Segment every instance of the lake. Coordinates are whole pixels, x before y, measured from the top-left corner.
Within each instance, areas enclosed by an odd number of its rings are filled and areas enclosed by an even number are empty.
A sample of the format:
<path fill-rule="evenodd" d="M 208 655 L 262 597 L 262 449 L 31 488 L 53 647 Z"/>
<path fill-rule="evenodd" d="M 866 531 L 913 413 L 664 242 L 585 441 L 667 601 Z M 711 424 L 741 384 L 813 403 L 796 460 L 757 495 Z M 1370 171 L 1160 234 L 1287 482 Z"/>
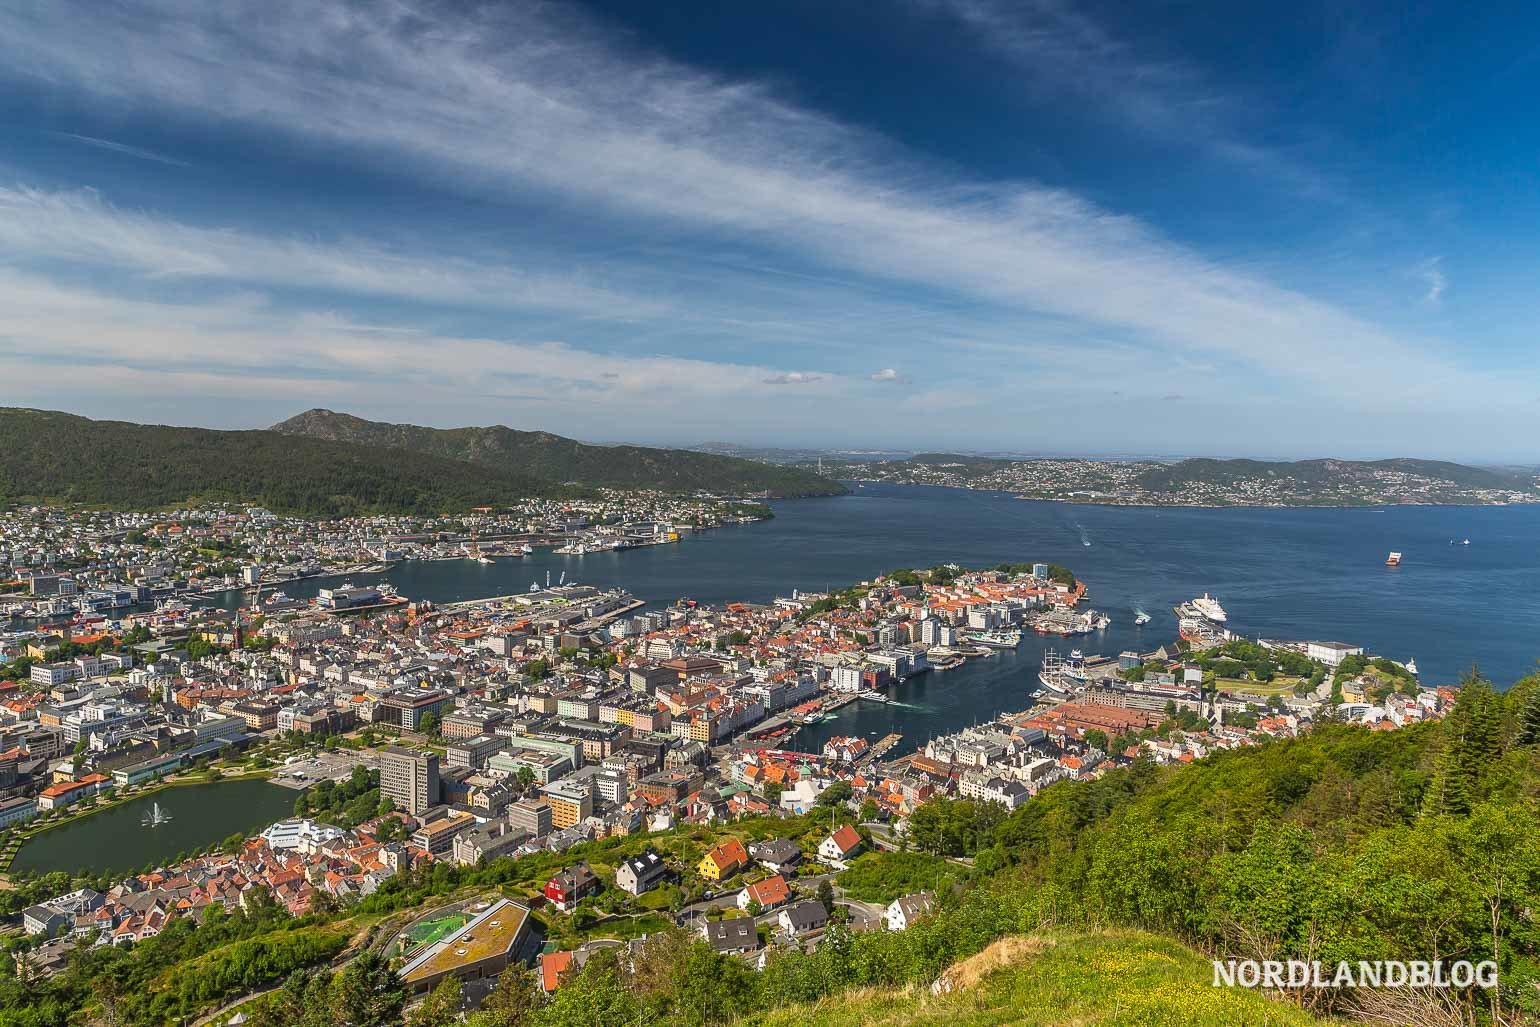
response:
<path fill-rule="evenodd" d="M 291 814 L 298 792 L 258 780 L 235 780 L 202 784 L 173 786 L 131 800 L 113 808 L 46 831 L 22 844 L 10 869 L 38 873 L 60 870 L 89 874 L 124 874 L 149 864 L 159 866 L 177 855 L 199 849 L 237 833 L 252 834 Z M 143 820 L 156 803 L 170 819 L 156 827 L 145 826 Z"/>

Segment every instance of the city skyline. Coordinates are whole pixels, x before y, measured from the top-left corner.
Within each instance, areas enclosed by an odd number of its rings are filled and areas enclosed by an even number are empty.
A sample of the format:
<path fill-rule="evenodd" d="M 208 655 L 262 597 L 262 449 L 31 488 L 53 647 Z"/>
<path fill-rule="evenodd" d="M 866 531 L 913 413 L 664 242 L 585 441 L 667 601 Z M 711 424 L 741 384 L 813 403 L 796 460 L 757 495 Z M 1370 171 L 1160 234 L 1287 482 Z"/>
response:
<path fill-rule="evenodd" d="M 767 13 L 636 11 L 625 5 L 220 5 L 147 0 L 100 11 L 73 4 L 24 4 L 0 11 L 1 107 L 13 129 L 0 166 L 0 403 L 147 422 L 259 428 L 316 405 L 382 420 L 444 426 L 499 423 L 593 440 L 942 450 L 1290 457 L 1437 457 L 1476 463 L 1535 462 L 1540 413 L 1523 299 L 1535 290 L 1534 130 L 1521 109 L 1530 78 L 1522 23 L 1435 5 L 1402 24 L 1402 13 L 1253 12 L 1244 26 L 1201 7 L 1136 15 L 1101 6 L 914 0 L 882 9 L 792 3 Z"/>

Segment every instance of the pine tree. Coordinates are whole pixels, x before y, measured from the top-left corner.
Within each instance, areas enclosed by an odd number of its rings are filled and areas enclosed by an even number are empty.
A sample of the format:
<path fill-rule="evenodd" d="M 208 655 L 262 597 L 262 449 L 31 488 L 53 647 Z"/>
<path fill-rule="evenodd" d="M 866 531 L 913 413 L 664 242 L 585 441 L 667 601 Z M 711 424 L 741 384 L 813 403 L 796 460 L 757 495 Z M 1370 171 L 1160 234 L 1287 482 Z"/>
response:
<path fill-rule="evenodd" d="M 1516 739 L 1518 745 L 1531 745 L 1540 743 L 1540 680 L 1527 681 L 1528 689 L 1520 712 L 1518 733 Z"/>

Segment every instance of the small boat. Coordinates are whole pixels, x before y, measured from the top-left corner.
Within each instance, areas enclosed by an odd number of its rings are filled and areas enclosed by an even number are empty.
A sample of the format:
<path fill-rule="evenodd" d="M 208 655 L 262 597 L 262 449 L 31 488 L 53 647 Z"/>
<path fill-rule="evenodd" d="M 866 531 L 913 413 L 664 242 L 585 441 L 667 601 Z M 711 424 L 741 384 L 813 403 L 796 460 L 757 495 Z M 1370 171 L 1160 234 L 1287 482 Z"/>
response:
<path fill-rule="evenodd" d="M 1463 539 L 1461 544 L 1466 546 L 1470 545 L 1470 540 L 1467 538 Z"/>
<path fill-rule="evenodd" d="M 481 556 L 477 558 L 477 562 L 481 564 L 492 564 L 494 560 L 486 556 Z"/>
<path fill-rule="evenodd" d="M 1141 610 L 1137 612 L 1133 622 L 1137 626 L 1141 626 L 1150 622 L 1152 618 L 1146 613 Z"/>
<path fill-rule="evenodd" d="M 1386 565 L 1391 567 L 1398 566 L 1402 560 L 1402 553 L 1398 551 L 1391 551 L 1386 561 Z"/>

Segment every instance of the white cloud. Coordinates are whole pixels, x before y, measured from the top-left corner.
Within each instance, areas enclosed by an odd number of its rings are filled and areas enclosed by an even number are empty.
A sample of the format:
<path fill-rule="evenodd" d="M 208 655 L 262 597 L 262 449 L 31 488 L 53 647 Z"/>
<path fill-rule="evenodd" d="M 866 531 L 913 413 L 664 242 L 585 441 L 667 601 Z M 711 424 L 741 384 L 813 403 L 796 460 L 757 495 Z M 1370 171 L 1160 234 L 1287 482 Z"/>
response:
<path fill-rule="evenodd" d="M 983 46 L 1007 60 L 1027 85 L 1055 103 L 1068 96 L 1143 136 L 1193 148 L 1248 171 L 1263 174 L 1292 189 L 1318 197 L 1341 199 L 1340 190 L 1323 174 L 1279 148 L 1262 145 L 1245 137 L 1243 126 L 1258 120 L 1252 104 L 1216 86 L 1192 64 L 1121 37 L 1098 20 L 1083 5 L 1055 0 L 909 0 L 919 12 L 950 18 L 965 27 Z"/>
<path fill-rule="evenodd" d="M 20 73 L 158 109 L 231 120 L 379 155 L 488 194 L 509 190 L 557 196 L 629 216 L 698 225 L 859 274 L 917 283 L 972 299 L 1132 333 L 1148 347 L 1202 352 L 1324 389 L 1392 367 L 1412 391 L 1449 387 L 1450 367 L 1356 317 L 1242 272 L 1226 269 L 1071 194 L 1029 185 L 996 185 L 938 180 L 876 139 L 783 103 L 760 89 L 617 51 L 591 30 L 549 7 L 512 5 L 472 20 L 364 3 L 325 9 L 298 1 L 209 5 L 186 0 L 146 0 L 85 18 L 67 4 L 45 5 L 27 15 L 0 10 L 0 62 Z"/>
<path fill-rule="evenodd" d="M 907 380 L 894 368 L 883 368 L 869 375 L 871 381 L 882 383 L 899 383 Z"/>
<path fill-rule="evenodd" d="M 1423 299 L 1425 303 L 1436 305 L 1440 302 L 1447 288 L 1447 278 L 1441 267 L 1442 257 L 1436 256 L 1425 261 L 1419 266 L 1417 274 L 1424 284 L 1425 288 Z"/>
<path fill-rule="evenodd" d="M 367 2 L 318 8 L 300 0 L 210 4 L 187 0 L 133 0 L 108 8 L 62 3 L 0 8 L 0 75 L 21 76 L 189 122 L 301 139 L 310 151 L 338 161 L 389 161 L 392 170 L 490 197 L 531 198 L 598 224 L 624 224 L 643 234 L 662 226 L 693 239 L 726 240 L 836 281 L 873 282 L 942 298 L 1001 355 L 983 373 L 1018 379 L 1044 336 L 1059 350 L 1096 338 L 1144 364 L 1202 374 L 1211 392 L 1265 386 L 1311 410 L 1325 397 L 1422 412 L 1428 403 L 1511 398 L 1515 377 L 1478 373 L 1428 341 L 1398 337 L 1361 317 L 1164 239 L 1147 226 L 1065 192 L 1027 183 L 976 182 L 937 171 L 883 140 L 790 105 L 770 92 L 622 49 L 566 8 L 513 3 L 466 16 Z M 583 309 L 586 287 L 473 264 L 410 258 L 372 246 L 317 245 L 173 224 L 149 215 L 117 211 L 75 193 L 21 199 L 19 215 L 0 219 L 0 238 L 66 260 L 109 262 L 151 274 L 289 286 L 301 277 L 344 290 L 470 303 L 492 291 Z M 613 395 L 642 380 L 677 388 L 681 372 L 729 384 L 725 394 L 756 390 L 799 372 L 671 358 L 638 350 L 637 364 L 584 349 L 435 337 L 433 359 L 351 325 L 339 332 L 319 322 L 299 326 L 338 349 L 324 358 L 302 348 L 294 356 L 342 374 L 450 375 L 457 359 L 471 359 L 472 382 L 510 354 L 513 370 L 560 391 L 548 370 L 594 360 L 623 378 L 598 382 Z M 153 326 L 103 324 L 101 337 L 160 346 Z M 847 339 L 866 339 L 866 324 L 830 322 L 826 348 L 835 355 Z M 42 228 L 55 211 L 65 229 L 52 241 Z M 779 389 L 787 403 L 823 390 Z M 1012 329 L 1039 322 L 1060 326 L 1050 333 Z M 193 350 L 197 341 L 179 324 L 172 334 Z"/>
<path fill-rule="evenodd" d="M 765 384 L 776 385 L 803 385 L 816 383 L 822 380 L 823 376 L 805 372 L 785 372 L 768 377 L 762 380 Z"/>
<path fill-rule="evenodd" d="M 179 167 L 191 167 L 188 162 L 153 151 L 111 140 L 68 132 L 50 132 L 53 136 L 96 148 L 118 153 L 139 159 Z"/>
<path fill-rule="evenodd" d="M 336 314 L 279 310 L 248 293 L 189 303 L 171 303 L 109 295 L 92 289 L 63 286 L 33 275 L 0 269 L 0 352 L 12 373 L 0 375 L 0 401 L 36 405 L 29 397 L 66 367 L 72 408 L 94 413 L 100 402 L 121 398 L 121 383 L 131 381 L 158 392 L 183 389 L 200 397 L 236 395 L 282 410 L 295 405 L 295 396 L 333 397 L 343 407 L 351 396 L 408 407 L 435 397 L 456 421 L 496 419 L 511 406 L 533 424 L 578 431 L 583 416 L 595 414 L 653 436 L 660 419 L 771 423 L 788 401 L 776 382 L 813 383 L 823 377 L 765 367 L 638 353 L 621 360 L 561 342 L 504 340 L 453 336 L 360 323 Z"/>
<path fill-rule="evenodd" d="M 571 311 L 586 315 L 622 318 L 659 314 L 666 304 L 589 285 L 580 276 L 560 277 L 541 272 L 527 272 L 442 254 L 408 254 L 361 241 L 337 244 L 191 225 L 140 211 L 121 210 L 105 202 L 95 190 L 54 191 L 0 186 L 0 261 L 51 259 L 118 268 L 159 279 L 199 279 L 335 291 L 436 303 L 499 309 L 524 308 Z"/>

